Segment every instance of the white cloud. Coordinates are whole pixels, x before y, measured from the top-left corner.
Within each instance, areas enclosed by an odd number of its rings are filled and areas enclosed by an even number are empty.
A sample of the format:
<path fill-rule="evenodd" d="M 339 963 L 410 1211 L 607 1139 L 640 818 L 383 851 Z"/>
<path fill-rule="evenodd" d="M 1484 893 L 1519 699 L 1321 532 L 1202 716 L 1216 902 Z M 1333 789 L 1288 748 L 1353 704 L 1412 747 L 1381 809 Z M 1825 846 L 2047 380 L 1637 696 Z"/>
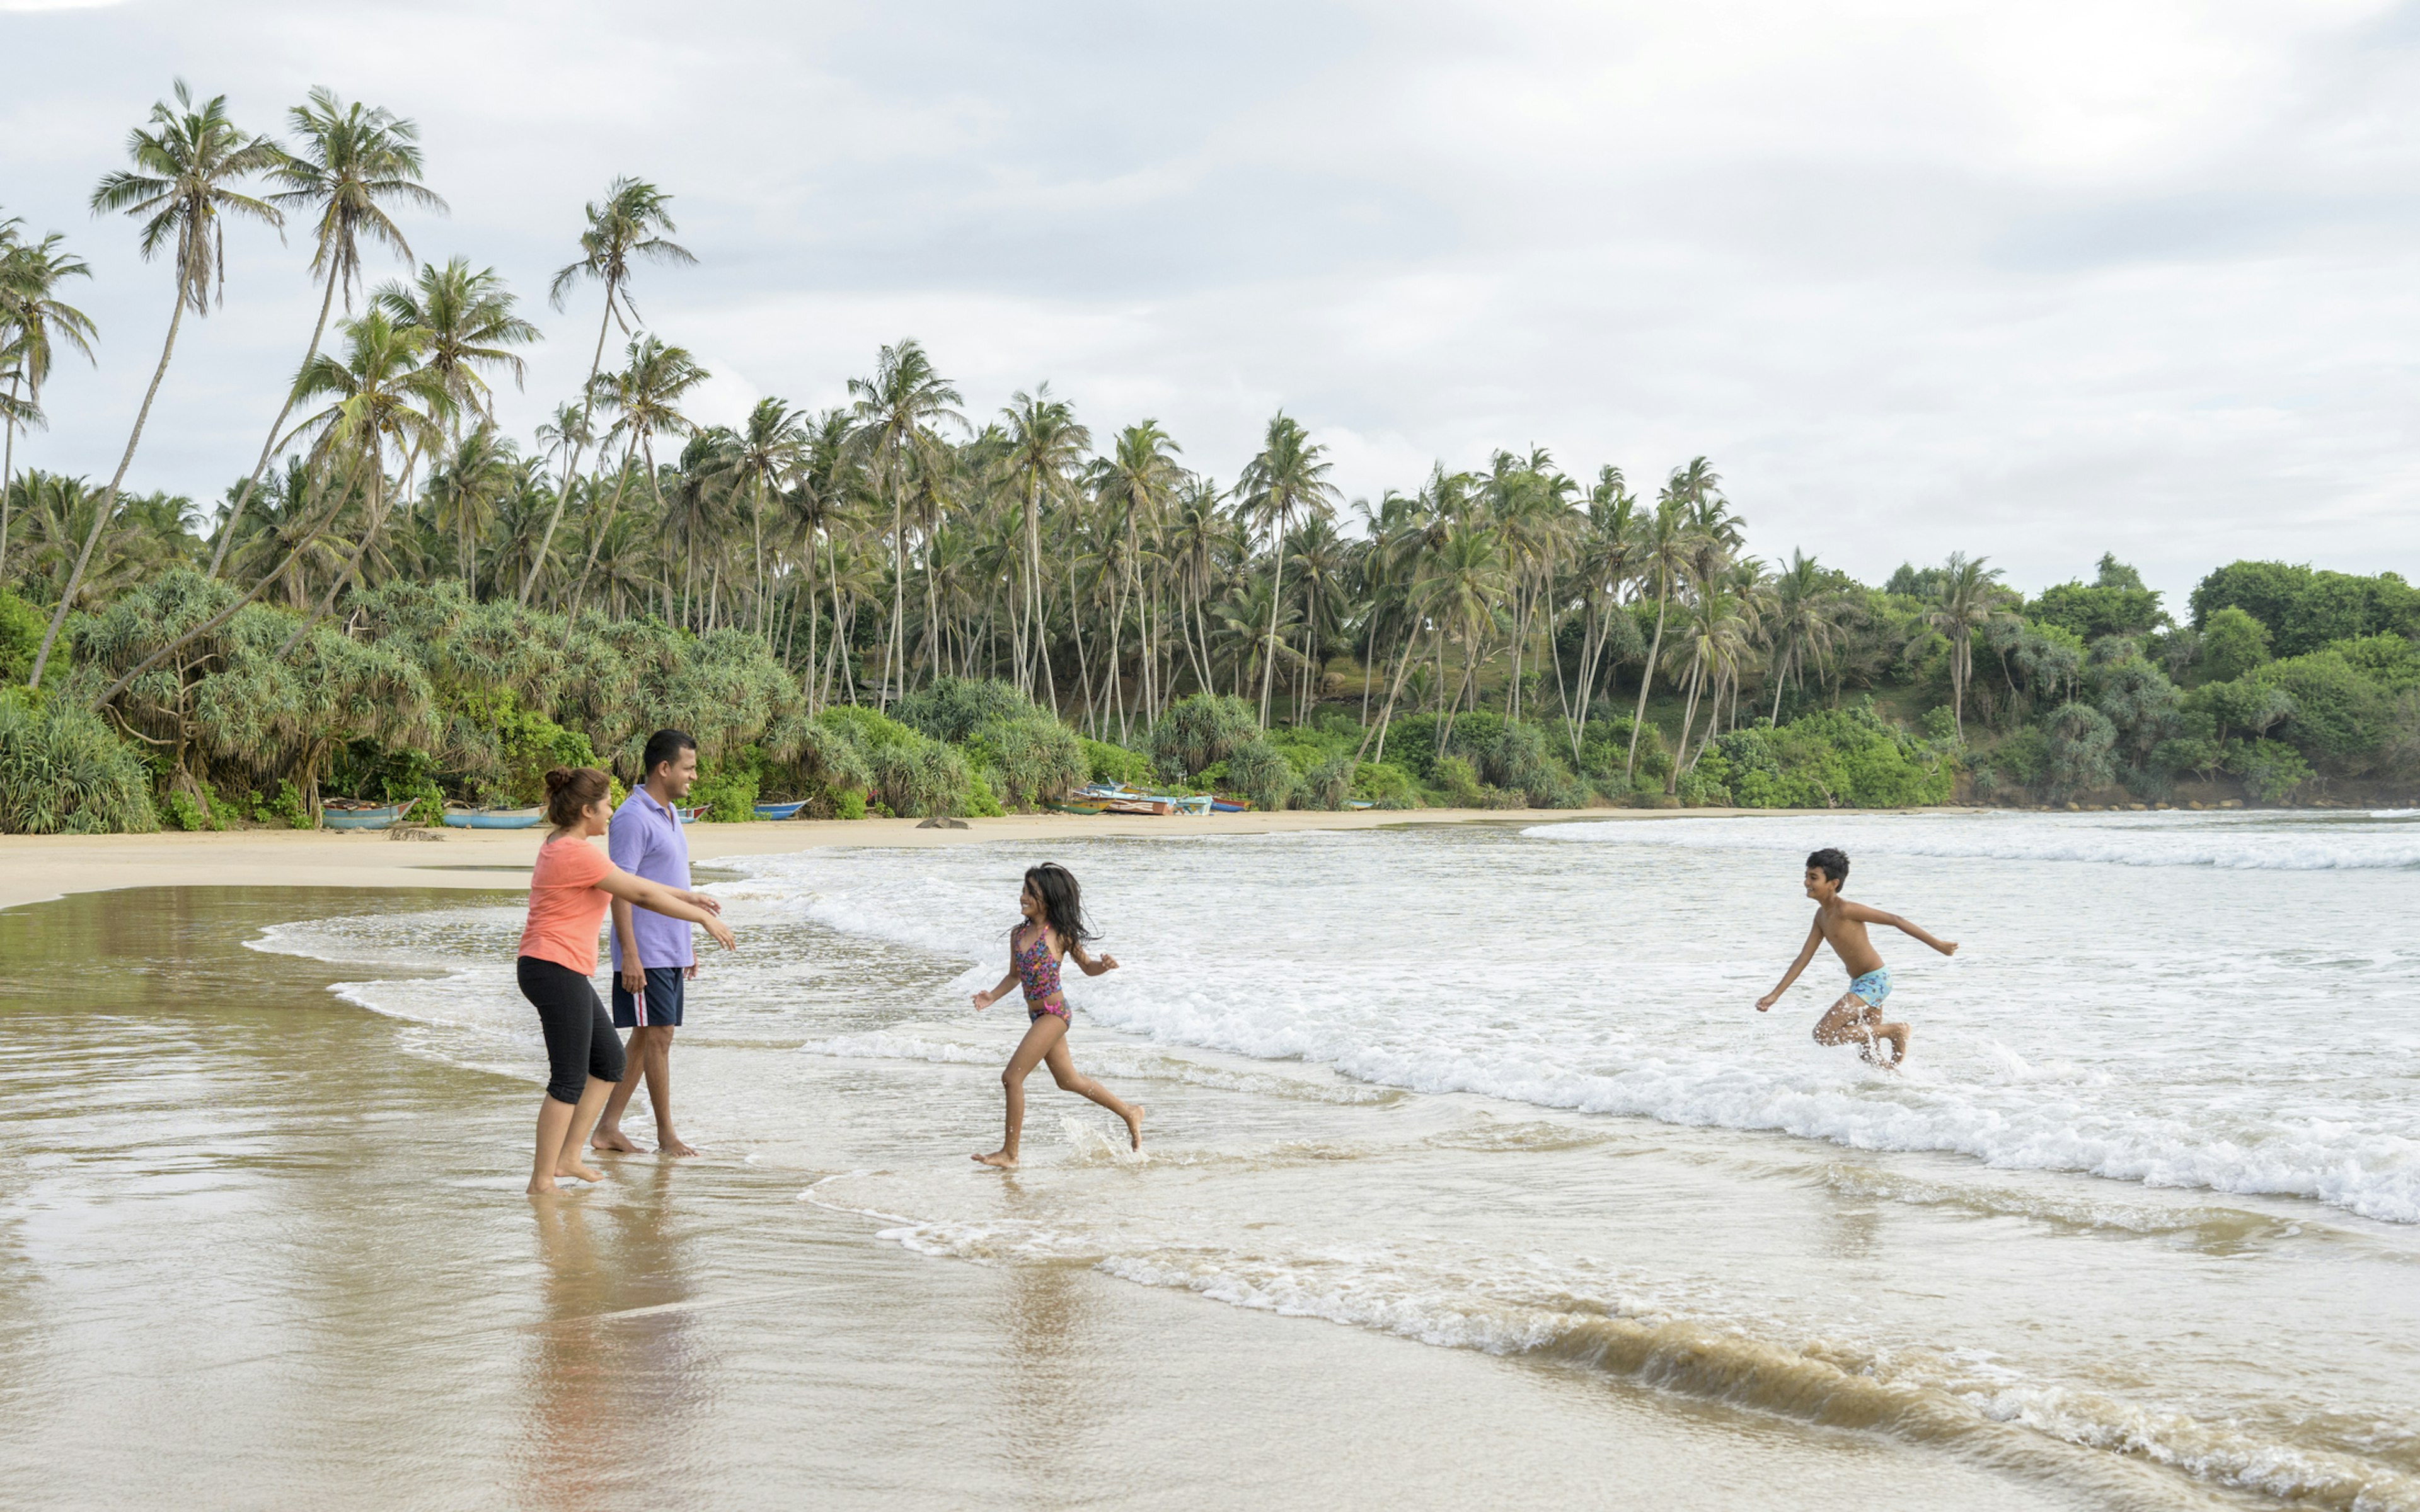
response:
<path fill-rule="evenodd" d="M 1205 471 L 1231 479 L 1280 405 L 1327 441 L 1348 494 L 1415 486 L 1432 459 L 1476 467 L 1495 446 L 1547 445 L 1575 473 L 1616 461 L 1640 485 L 1701 452 L 1725 474 L 1765 554 L 1801 545 L 1869 576 L 1956 548 L 1990 554 L 2025 584 L 2065 578 L 2114 547 L 2173 592 L 2236 554 L 2377 569 L 2420 555 L 2420 8 L 2367 3 L 1938 4 L 1356 4 L 1218 8 L 692 5 L 675 17 L 631 5 L 424 8 L 411 48 L 362 45 L 381 22 L 320 7 L 145 8 L 136 36 L 113 16 L 12 16 L 5 35 L 31 61 L 0 113 L 0 211 L 69 231 L 100 273 L 85 302 L 104 323 L 104 371 L 60 374 L 36 465 L 105 471 L 155 354 L 165 280 L 81 207 L 130 126 L 179 72 L 262 128 L 316 83 L 419 117 L 453 221 L 411 224 L 417 251 L 497 264 L 551 332 L 506 418 L 532 424 L 585 373 L 597 307 L 586 289 L 558 316 L 540 298 L 590 199 L 619 171 L 663 183 L 701 267 L 645 270 L 638 294 L 649 321 L 716 371 L 700 413 L 735 420 L 762 393 L 828 406 L 885 342 L 919 336 L 981 419 L 1047 378 L 1102 438 L 1152 414 Z M 190 332 L 147 437 L 137 482 L 209 493 L 248 461 L 313 312 L 299 247 L 235 232 L 226 311 Z"/>

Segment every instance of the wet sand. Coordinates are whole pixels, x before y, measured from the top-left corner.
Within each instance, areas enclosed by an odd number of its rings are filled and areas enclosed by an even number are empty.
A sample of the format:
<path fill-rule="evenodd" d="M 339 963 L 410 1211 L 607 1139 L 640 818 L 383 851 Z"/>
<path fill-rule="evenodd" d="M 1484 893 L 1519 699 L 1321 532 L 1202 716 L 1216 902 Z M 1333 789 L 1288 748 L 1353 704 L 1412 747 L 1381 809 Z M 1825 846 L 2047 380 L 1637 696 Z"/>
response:
<path fill-rule="evenodd" d="M 431 864 L 436 847 L 362 837 L 294 835 L 24 842 L 141 889 L 76 896 L 0 913 L 0 1504 L 36 1506 L 1541 1506 L 2007 1508 L 2122 1504 L 2107 1489 L 2066 1491 L 1900 1442 L 1663 1394 L 1548 1361 L 1489 1356 L 1130 1285 L 1073 1262 L 939 1263 L 874 1239 L 884 1221 L 800 1197 L 816 1184 L 906 1146 L 954 1149 L 997 1109 L 997 1080 L 971 1068 L 943 1083 L 923 1127 L 900 1127 L 898 1100 L 821 1083 L 823 1134 L 789 1158 L 615 1159 L 606 1184 L 535 1205 L 519 1195 L 535 1083 L 410 1053 L 411 1026 L 339 1001 L 326 986 L 360 972 L 241 948 L 272 921 L 462 902 L 460 893 L 342 891 L 325 884 Z M 277 889 L 142 887 L 158 872 L 276 867 Z M 534 836 L 449 837 L 448 866 L 525 863 Z M 19 891 L 112 885 L 16 856 L 6 885 Z M 773 851 L 814 842 L 792 825 L 729 827 L 733 844 Z M 849 841 L 1003 837 L 1006 830 L 913 831 L 846 826 Z M 494 887 L 496 873 L 400 872 L 426 887 Z M 703 827 L 699 858 L 734 853 Z"/>

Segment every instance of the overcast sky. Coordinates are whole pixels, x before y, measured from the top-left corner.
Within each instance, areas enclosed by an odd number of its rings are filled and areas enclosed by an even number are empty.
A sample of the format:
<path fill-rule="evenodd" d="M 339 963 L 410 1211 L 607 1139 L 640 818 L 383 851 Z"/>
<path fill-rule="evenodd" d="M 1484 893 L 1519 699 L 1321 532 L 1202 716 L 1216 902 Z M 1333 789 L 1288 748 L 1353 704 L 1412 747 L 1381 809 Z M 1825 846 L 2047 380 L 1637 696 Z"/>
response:
<path fill-rule="evenodd" d="M 1617 463 L 1644 493 L 1688 456 L 1709 455 L 1765 557 L 1802 547 L 1869 579 L 1959 549 L 1987 555 L 2025 589 L 2082 574 L 2113 548 L 2173 595 L 2239 555 L 2420 572 L 2420 2 L 2192 3 L 1350 4 L 1101 5 L 73 4 L 0 0 L 0 213 L 69 234 L 96 274 L 69 292 L 102 326 L 100 369 L 62 363 L 23 464 L 107 477 L 158 353 L 170 286 L 122 220 L 92 220 L 88 193 L 178 75 L 266 132 L 315 85 L 415 118 L 448 216 L 406 221 L 415 254 L 497 267 L 550 336 L 500 414 L 523 436 L 584 374 L 600 310 L 592 288 L 550 310 L 545 281 L 575 254 L 582 204 L 621 173 L 664 187 L 697 268 L 645 270 L 635 290 L 644 319 L 715 372 L 697 418 L 731 421 L 765 393 L 826 407 L 887 341 L 921 339 L 979 419 L 1047 378 L 1105 443 L 1119 425 L 1156 416 L 1200 471 L 1231 480 L 1280 406 L 1328 446 L 1348 498 L 1538 443 L 1576 476 Z M 304 235 L 232 228 L 225 309 L 186 329 L 129 484 L 212 497 L 249 466 L 317 313 Z"/>

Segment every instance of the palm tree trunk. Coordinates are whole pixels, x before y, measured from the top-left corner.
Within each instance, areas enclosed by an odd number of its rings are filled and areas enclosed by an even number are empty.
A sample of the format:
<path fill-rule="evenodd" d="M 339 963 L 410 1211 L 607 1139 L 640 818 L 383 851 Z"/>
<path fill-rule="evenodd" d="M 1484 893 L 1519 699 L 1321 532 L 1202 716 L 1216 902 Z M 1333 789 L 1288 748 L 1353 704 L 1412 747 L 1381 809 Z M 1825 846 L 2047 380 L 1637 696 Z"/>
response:
<path fill-rule="evenodd" d="M 238 493 L 219 529 L 219 539 L 206 576 L 215 579 L 222 568 L 242 511 L 267 468 L 294 401 L 294 389 L 289 385 L 287 398 L 270 430 L 252 473 Z M 330 267 L 322 304 L 300 372 L 309 368 L 323 336 L 338 279 L 335 268 Z"/>
<path fill-rule="evenodd" d="M 1660 656 L 1660 645 L 1664 631 L 1668 599 L 1668 582 L 1659 584 L 1657 621 L 1649 656 L 1642 670 L 1639 696 L 1634 717 L 1634 727 L 1625 761 L 1624 783 L 1627 788 L 1634 779 L 1636 753 L 1652 678 Z"/>
<path fill-rule="evenodd" d="M 1383 762 L 1384 749 L 1393 707 L 1408 672 L 1418 640 L 1415 626 L 1407 630 L 1388 694 L 1374 730 L 1376 748 L 1371 759 L 1374 763 Z M 1373 732 L 1365 732 L 1363 746 L 1368 746 Z M 1357 764 L 1360 753 L 1357 751 Z"/>
<path fill-rule="evenodd" d="M 10 413 L 7 416 L 5 450 L 0 450 L 0 589 L 8 584 L 7 559 L 10 535 L 13 471 L 14 402 L 19 387 L 16 376 L 12 374 L 10 384 Z"/>
<path fill-rule="evenodd" d="M 892 685 L 892 664 L 894 657 L 900 662 L 904 672 L 904 512 L 894 478 L 892 491 L 894 514 L 892 537 L 893 554 L 893 611 L 890 635 L 886 647 L 881 684 L 878 689 L 879 707 L 886 711 Z"/>
<path fill-rule="evenodd" d="M 1689 692 L 1684 707 L 1684 719 L 1676 747 L 1674 758 L 1668 775 L 1667 795 L 1677 795 L 1677 782 L 1688 752 L 1691 733 L 1694 726 L 1694 717 L 1703 687 L 1703 668 L 1693 664 L 1689 679 Z"/>
<path fill-rule="evenodd" d="M 602 316 L 587 381 L 584 385 L 581 428 L 570 448 L 565 473 L 547 526 L 519 594 L 519 603 L 526 608 L 537 577 L 547 559 L 586 439 L 591 419 L 596 378 L 601 368 L 601 353 L 613 316 L 617 283 L 609 277 Z"/>
<path fill-rule="evenodd" d="M 172 357 L 187 300 L 187 290 L 180 277 L 177 286 L 177 303 L 159 361 L 117 468 L 95 515 L 95 518 L 68 579 L 61 597 L 32 664 L 27 687 L 39 687 L 51 653 L 74 600 L 96 546 L 114 514 L 118 493 L 136 450 L 147 417 Z"/>
<path fill-rule="evenodd" d="M 642 438 L 634 428 L 626 443 L 626 452 L 605 518 L 594 533 L 589 552 L 582 572 L 575 581 L 572 601 L 566 618 L 565 647 L 568 646 L 584 597 L 585 587 L 593 576 L 603 540 L 614 522 L 627 483 L 634 450 Z M 645 454 L 659 516 L 663 512 L 659 480 L 653 461 L 650 443 Z"/>
<path fill-rule="evenodd" d="M 1260 728 L 1265 730 L 1268 725 L 1270 698 L 1274 673 L 1277 624 L 1281 596 L 1284 541 L 1287 512 L 1280 509 L 1274 548 L 1272 605 L 1267 638 L 1260 708 Z"/>
<path fill-rule="evenodd" d="M 349 561 L 334 578 L 318 606 L 302 621 L 277 650 L 280 658 L 291 651 L 318 621 L 329 613 L 345 584 L 361 564 L 382 523 L 385 501 L 380 438 L 372 431 L 369 465 L 371 497 L 368 519 Z"/>

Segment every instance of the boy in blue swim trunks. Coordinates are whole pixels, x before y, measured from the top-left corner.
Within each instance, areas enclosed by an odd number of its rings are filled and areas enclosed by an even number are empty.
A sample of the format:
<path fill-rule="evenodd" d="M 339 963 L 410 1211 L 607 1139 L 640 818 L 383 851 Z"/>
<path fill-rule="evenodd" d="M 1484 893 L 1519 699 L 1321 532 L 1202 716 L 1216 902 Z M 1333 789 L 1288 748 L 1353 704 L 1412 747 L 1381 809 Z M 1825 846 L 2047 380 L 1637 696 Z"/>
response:
<path fill-rule="evenodd" d="M 1806 895 L 1817 903 L 1817 913 L 1805 945 L 1777 986 L 1755 1004 L 1760 1012 L 1768 1011 L 1805 970 L 1819 948 L 1827 940 L 1852 978 L 1849 991 L 1837 1001 L 1813 1028 L 1813 1038 L 1821 1044 L 1858 1043 L 1863 1060 L 1893 1070 L 1906 1058 L 1911 1030 L 1905 1023 L 1883 1022 L 1881 1005 L 1890 993 L 1890 974 L 1868 936 L 1868 923 L 1890 925 L 1947 956 L 1955 953 L 1958 942 L 1940 940 L 1907 919 L 1840 897 L 1849 869 L 1849 858 L 1838 848 L 1824 848 L 1807 856 L 1804 881 Z M 1888 1061 L 1877 1057 L 1878 1041 L 1890 1041 L 1894 1051 Z"/>

